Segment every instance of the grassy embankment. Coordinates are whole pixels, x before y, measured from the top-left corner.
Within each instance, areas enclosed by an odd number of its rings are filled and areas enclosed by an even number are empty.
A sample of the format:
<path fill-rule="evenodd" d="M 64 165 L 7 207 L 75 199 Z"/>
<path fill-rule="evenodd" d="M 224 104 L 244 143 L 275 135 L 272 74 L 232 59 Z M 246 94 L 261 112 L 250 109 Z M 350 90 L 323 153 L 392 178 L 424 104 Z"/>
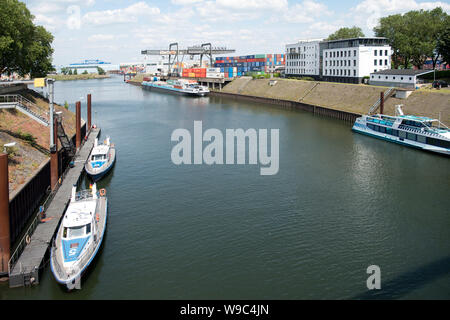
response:
<path fill-rule="evenodd" d="M 8 167 L 9 175 L 9 183 L 10 195 L 28 180 L 40 167 L 43 163 L 49 159 L 49 156 L 40 150 L 49 149 L 49 138 L 50 132 L 49 127 L 45 127 L 29 117 L 14 109 L 0 109 L 0 147 L 3 152 L 3 145 L 7 143 L 16 142 L 16 146 L 8 150 L 10 154 Z M 75 133 L 75 114 L 61 106 L 55 104 L 55 111 L 62 112 L 64 129 L 67 135 L 71 138 Z M 32 90 L 26 89 L 15 93 L 20 94 L 36 104 L 38 108 L 44 111 L 49 111 L 48 100 Z"/>
<path fill-rule="evenodd" d="M 110 76 L 108 75 L 88 74 L 68 75 L 59 74 L 57 75 L 48 75 L 47 78 L 51 78 L 56 80 L 57 81 L 61 81 L 80 80 L 101 79 L 110 78 Z"/>
<path fill-rule="evenodd" d="M 380 92 L 389 89 L 386 87 L 363 85 L 308 81 L 283 79 L 273 79 L 278 82 L 273 86 L 269 86 L 269 79 L 253 79 L 246 77 L 242 77 L 237 79 L 225 86 L 222 90 L 223 92 L 263 97 L 295 101 L 337 110 L 360 114 L 366 114 L 369 109 L 380 97 Z M 395 115 L 395 105 L 402 104 L 405 114 L 412 114 L 422 116 L 427 116 L 433 118 L 439 118 L 439 113 L 443 123 L 450 127 L 450 89 L 444 89 L 440 90 L 432 89 L 422 89 L 414 91 L 407 99 L 400 99 L 393 97 L 388 98 L 385 103 L 385 113 L 391 115 Z"/>

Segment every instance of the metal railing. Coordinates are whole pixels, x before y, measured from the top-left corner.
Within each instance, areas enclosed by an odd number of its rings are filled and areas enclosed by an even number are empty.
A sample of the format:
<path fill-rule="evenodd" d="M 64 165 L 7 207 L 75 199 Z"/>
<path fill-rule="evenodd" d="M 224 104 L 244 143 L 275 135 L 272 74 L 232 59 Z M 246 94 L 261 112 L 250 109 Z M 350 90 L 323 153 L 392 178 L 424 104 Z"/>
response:
<path fill-rule="evenodd" d="M 381 97 L 369 110 L 369 114 L 371 114 L 375 112 L 377 110 L 381 103 Z M 384 99 L 387 99 L 394 90 L 396 88 L 392 87 L 385 92 L 384 93 Z"/>
<path fill-rule="evenodd" d="M 48 125 L 49 123 L 49 112 L 43 111 L 34 103 L 22 96 L 17 94 L 13 95 L 0 95 L 0 103 L 5 104 L 15 104 L 17 108 L 22 108 L 26 112 L 30 113 L 33 116 L 37 118 Z"/>
<path fill-rule="evenodd" d="M 12 270 L 15 266 L 20 257 L 21 254 L 27 245 L 28 245 L 27 240 L 31 238 L 38 225 L 41 223 L 41 217 L 42 215 L 39 209 L 33 219 L 30 225 L 20 241 L 19 242 L 11 256 L 8 262 L 8 274 L 10 275 Z M 67 167 L 59 179 L 59 181 L 54 191 L 51 193 L 51 185 L 47 190 L 48 195 L 40 207 L 42 207 L 44 212 L 47 210 L 49 205 L 53 199 L 58 190 L 65 178 L 70 168 Z M 20 273 L 22 273 L 22 266 L 20 266 Z"/>

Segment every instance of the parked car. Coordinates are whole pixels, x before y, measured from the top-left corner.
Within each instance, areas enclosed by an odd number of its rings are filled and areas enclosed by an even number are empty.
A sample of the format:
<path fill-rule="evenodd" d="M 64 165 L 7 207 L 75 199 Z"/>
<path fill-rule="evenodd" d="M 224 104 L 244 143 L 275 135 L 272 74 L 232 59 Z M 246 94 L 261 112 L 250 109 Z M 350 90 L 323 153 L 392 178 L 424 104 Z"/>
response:
<path fill-rule="evenodd" d="M 432 85 L 433 88 L 446 87 L 448 87 L 448 83 L 446 81 L 442 80 L 437 80 L 433 82 Z"/>

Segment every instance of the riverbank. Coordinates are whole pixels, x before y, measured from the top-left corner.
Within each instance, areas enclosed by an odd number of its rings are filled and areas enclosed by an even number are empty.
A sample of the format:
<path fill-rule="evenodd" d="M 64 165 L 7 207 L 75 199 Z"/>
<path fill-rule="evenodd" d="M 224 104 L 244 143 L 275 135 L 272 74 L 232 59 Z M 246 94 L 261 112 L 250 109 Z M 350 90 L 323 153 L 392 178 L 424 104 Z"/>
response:
<path fill-rule="evenodd" d="M 366 114 L 371 106 L 378 100 L 381 92 L 389 88 L 374 86 L 334 83 L 283 79 L 272 79 L 277 82 L 272 86 L 269 79 L 252 79 L 248 77 L 241 77 L 226 85 L 221 92 L 239 97 L 239 96 L 286 100 L 353 114 Z M 416 90 L 406 99 L 402 99 L 390 97 L 385 101 L 384 114 L 395 115 L 395 105 L 402 104 L 404 105 L 403 109 L 405 113 L 434 118 L 440 118 L 443 123 L 450 127 L 450 92 L 443 90 L 438 91 L 422 90 Z"/>
<path fill-rule="evenodd" d="M 10 196 L 16 190 L 26 183 L 39 169 L 44 162 L 48 161 L 49 140 L 50 130 L 26 115 L 14 109 L 0 109 L 0 146 L 3 151 L 3 145 L 7 143 L 16 142 L 15 147 L 10 150 L 11 155 L 8 164 L 9 186 Z M 23 88 L 8 94 L 19 94 L 35 104 L 37 108 L 44 112 L 48 112 L 49 108 L 49 101 L 37 92 L 33 90 Z M 54 104 L 55 112 L 62 112 L 63 123 L 66 134 L 71 138 L 75 133 L 75 114 L 58 104 Z"/>
<path fill-rule="evenodd" d="M 110 75 L 87 74 L 68 75 L 59 74 L 57 75 L 48 75 L 47 78 L 49 78 L 53 79 L 57 81 L 63 81 L 82 80 L 101 79 L 105 79 L 110 78 Z"/>

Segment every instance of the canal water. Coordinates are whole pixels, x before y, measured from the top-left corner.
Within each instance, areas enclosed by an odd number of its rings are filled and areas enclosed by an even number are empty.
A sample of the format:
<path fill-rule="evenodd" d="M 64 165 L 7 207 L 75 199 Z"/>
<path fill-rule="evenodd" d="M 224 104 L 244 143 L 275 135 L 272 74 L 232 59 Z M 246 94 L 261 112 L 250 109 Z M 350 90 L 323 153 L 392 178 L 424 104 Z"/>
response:
<path fill-rule="evenodd" d="M 55 83 L 56 101 L 63 104 L 66 100 L 74 111 L 74 102 L 82 98 L 83 113 L 86 108 L 86 93 L 93 93 L 93 120 L 102 130 L 102 137 L 110 135 L 117 148 L 117 162 L 112 172 L 98 184 L 106 189 L 109 200 L 109 217 L 107 234 L 100 255 L 82 283 L 82 290 L 68 293 L 56 283 L 48 266 L 43 272 L 40 285 L 32 288 L 8 289 L 6 285 L 0 285 L 0 299 L 351 299 L 372 298 L 395 299 L 450 299 L 450 159 L 352 133 L 350 124 L 337 120 L 315 116 L 307 112 L 282 110 L 273 106 L 216 97 L 192 98 L 145 91 L 138 87 L 123 83 L 121 77 L 109 79 Z M 203 129 L 216 128 L 224 132 L 228 128 L 280 129 L 280 169 L 277 175 L 261 177 L 259 165 L 174 165 L 171 160 L 171 133 L 178 128 L 186 128 L 192 132 L 195 120 L 203 121 Z M 367 292 L 367 267 L 377 265 L 381 270 L 381 290 Z"/>

